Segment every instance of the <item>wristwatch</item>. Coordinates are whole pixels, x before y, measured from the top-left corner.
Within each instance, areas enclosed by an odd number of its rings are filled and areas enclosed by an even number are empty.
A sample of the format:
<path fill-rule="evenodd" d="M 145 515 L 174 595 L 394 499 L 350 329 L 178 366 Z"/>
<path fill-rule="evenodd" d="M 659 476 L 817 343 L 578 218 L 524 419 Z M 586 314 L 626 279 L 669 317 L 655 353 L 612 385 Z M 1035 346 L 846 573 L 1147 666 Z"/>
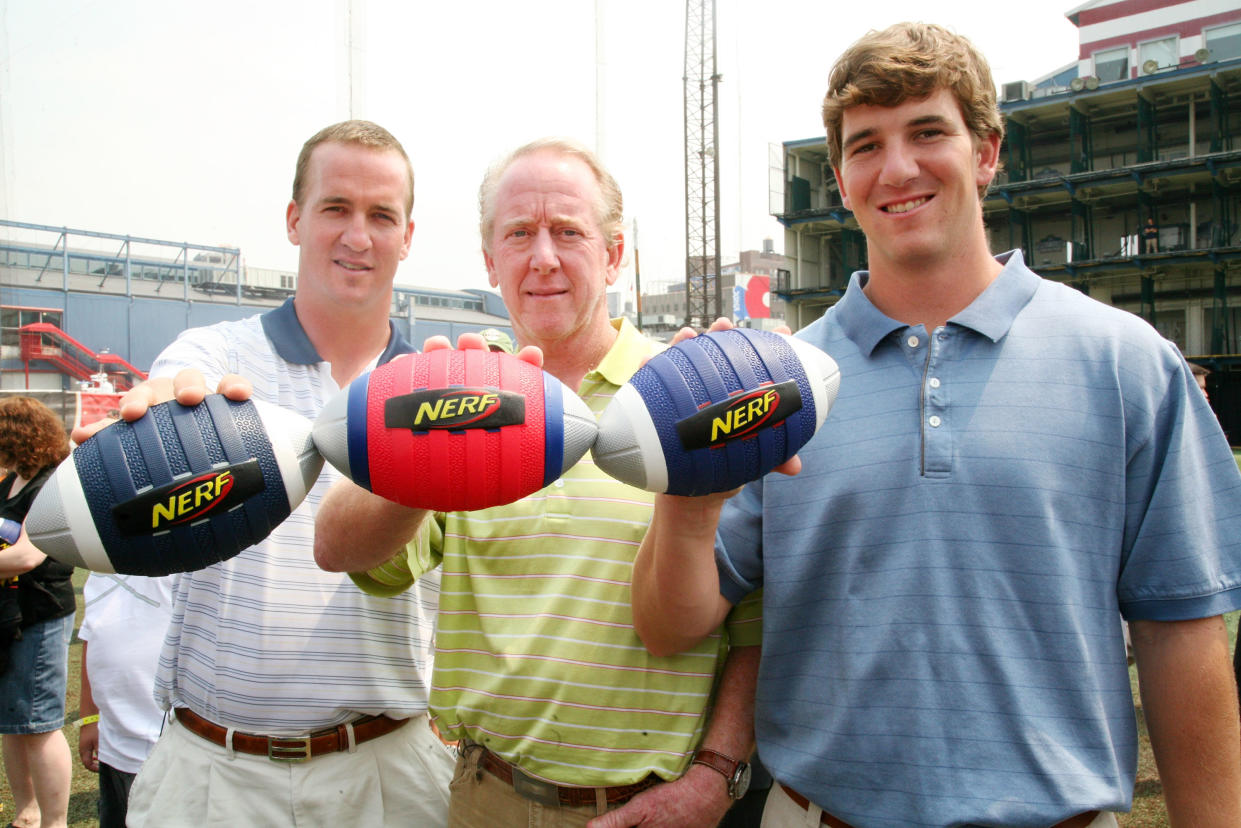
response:
<path fill-rule="evenodd" d="M 713 750 L 703 748 L 697 751 L 691 764 L 701 764 L 711 768 L 724 776 L 727 783 L 727 793 L 732 800 L 739 800 L 747 793 L 751 779 L 751 768 L 747 762 L 735 759 Z"/>

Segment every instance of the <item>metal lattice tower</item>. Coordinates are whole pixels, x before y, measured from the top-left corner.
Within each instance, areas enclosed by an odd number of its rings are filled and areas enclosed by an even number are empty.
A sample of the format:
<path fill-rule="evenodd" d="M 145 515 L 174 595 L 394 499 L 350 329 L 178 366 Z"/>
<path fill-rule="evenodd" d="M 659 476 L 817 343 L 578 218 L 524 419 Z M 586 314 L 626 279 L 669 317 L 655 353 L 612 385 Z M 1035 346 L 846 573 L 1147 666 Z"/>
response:
<path fill-rule="evenodd" d="M 721 314 L 722 299 L 720 251 L 718 124 L 717 118 L 719 77 L 716 64 L 715 0 L 687 0 L 686 7 L 684 92 L 685 124 L 686 242 L 686 325 L 703 328 Z"/>

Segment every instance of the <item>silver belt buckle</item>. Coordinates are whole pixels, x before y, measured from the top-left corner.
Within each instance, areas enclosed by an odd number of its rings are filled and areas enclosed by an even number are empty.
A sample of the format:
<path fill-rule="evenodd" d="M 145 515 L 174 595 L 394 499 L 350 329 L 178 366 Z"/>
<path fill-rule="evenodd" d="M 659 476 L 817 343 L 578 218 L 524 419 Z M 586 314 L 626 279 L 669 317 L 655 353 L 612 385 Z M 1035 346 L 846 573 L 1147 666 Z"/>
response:
<path fill-rule="evenodd" d="M 270 761 L 299 762 L 308 760 L 311 756 L 310 735 L 299 737 L 267 737 L 268 757 Z"/>
<path fill-rule="evenodd" d="M 513 788 L 520 796 L 547 806 L 560 807 L 560 802 L 557 786 L 547 782 L 533 778 L 512 764 Z"/>

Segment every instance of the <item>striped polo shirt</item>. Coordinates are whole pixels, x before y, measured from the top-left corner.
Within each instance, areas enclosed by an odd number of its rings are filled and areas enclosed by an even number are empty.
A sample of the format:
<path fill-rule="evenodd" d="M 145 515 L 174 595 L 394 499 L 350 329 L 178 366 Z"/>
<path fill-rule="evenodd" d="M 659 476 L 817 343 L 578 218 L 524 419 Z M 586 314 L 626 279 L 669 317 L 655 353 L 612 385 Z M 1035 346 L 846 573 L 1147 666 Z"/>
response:
<path fill-rule="evenodd" d="M 398 597 L 382 598 L 362 594 L 344 575 L 322 571 L 313 560 L 313 516 L 325 491 L 338 474 L 327 465 L 303 503 L 263 541 L 231 559 L 202 570 L 174 576 L 173 615 L 158 664 L 156 698 L 161 707 L 185 706 L 211 721 L 248 731 L 279 735 L 298 734 L 350 720 L 361 714 L 386 714 L 400 718 L 425 712 L 438 588 L 437 572 Z M 187 366 L 201 370 L 212 389 L 224 373 L 237 373 L 254 382 L 254 397 L 313 418 L 339 388 L 300 325 L 291 301 L 267 314 L 186 331 L 155 360 L 151 377 L 170 377 Z M 413 349 L 394 329 L 379 362 Z"/>
<path fill-rule="evenodd" d="M 602 786 L 631 784 L 652 773 L 669 780 L 681 776 L 702 736 L 713 687 L 729 645 L 757 645 L 761 631 L 761 599 L 751 598 L 735 609 L 727 624 L 690 651 L 673 657 L 650 656 L 633 630 L 629 586 L 633 561 L 650 519 L 654 495 L 618 482 L 596 468 L 588 455 L 555 483 L 516 503 L 480 511 L 437 514 L 403 557 L 356 579 L 367 589 L 403 587 L 417 571 L 442 557 L 442 591 L 431 707 L 441 732 L 449 739 L 467 738 L 485 746 L 535 777 L 567 785 Z M 601 364 L 585 377 L 578 393 L 597 414 L 657 346 L 625 321 L 618 321 L 619 336 Z"/>

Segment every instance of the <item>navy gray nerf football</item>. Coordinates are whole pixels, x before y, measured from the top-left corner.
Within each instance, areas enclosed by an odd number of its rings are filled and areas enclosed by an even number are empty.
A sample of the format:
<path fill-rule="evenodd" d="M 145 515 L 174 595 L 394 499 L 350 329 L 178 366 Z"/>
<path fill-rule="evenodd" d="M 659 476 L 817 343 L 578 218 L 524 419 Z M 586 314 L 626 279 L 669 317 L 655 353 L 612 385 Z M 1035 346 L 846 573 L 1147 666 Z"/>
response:
<path fill-rule="evenodd" d="M 201 569 L 232 557 L 263 539 L 300 504 L 318 476 L 324 462 L 312 444 L 310 419 L 259 401 L 233 402 L 215 393 L 193 408 L 170 402 L 153 405 L 141 419 L 109 425 L 76 448 L 51 476 L 33 502 L 25 523 L 32 543 L 54 560 L 95 571 L 150 576 Z"/>
<path fill-rule="evenodd" d="M 650 359 L 617 393 L 599 417 L 599 433 L 592 451 L 596 465 L 612 477 L 642 489 L 679 495 L 699 495 L 730 490 L 759 478 L 793 456 L 820 428 L 837 394 L 841 377 L 836 363 L 825 352 L 803 341 L 775 333 L 746 329 L 706 333 L 681 342 Z"/>

